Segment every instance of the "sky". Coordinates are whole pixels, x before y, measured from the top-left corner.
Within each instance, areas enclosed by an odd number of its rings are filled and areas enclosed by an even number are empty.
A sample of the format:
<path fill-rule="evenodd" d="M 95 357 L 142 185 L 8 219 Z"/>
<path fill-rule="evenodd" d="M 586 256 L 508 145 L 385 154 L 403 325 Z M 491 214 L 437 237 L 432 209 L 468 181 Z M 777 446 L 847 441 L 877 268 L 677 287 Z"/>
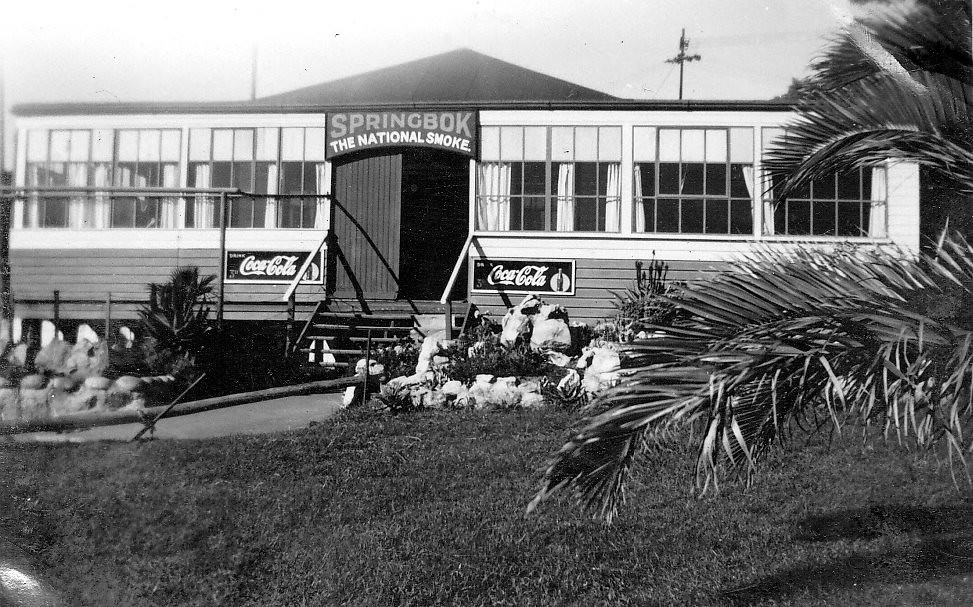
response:
<path fill-rule="evenodd" d="M 678 92 L 678 67 L 664 61 L 676 54 L 681 29 L 685 27 L 691 53 L 701 54 L 701 61 L 685 64 L 685 99 L 767 99 L 785 91 L 792 78 L 807 74 L 807 66 L 850 15 L 848 0 L 398 0 L 313 1 L 269 0 L 258 2 L 207 0 L 31 1 L 0 8 L 0 59 L 7 108 L 22 102 L 240 100 L 250 95 L 252 48 L 257 47 L 257 96 L 272 94 L 463 47 L 622 97 L 645 99 L 676 99 Z M 13 123 L 8 113 L 6 165 L 10 166 Z"/>

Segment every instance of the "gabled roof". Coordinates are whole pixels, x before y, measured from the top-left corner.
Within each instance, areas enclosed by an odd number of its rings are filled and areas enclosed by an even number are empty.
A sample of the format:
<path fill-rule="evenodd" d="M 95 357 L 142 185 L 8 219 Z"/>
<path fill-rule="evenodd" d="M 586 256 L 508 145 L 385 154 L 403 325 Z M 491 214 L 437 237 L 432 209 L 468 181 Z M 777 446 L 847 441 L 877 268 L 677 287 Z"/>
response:
<path fill-rule="evenodd" d="M 464 48 L 283 93 L 256 99 L 255 104 L 312 105 L 339 106 L 344 105 L 438 103 L 461 102 L 469 103 L 487 102 L 541 101 L 554 102 L 577 101 L 610 101 L 618 99 L 608 94 L 541 73 Z"/>

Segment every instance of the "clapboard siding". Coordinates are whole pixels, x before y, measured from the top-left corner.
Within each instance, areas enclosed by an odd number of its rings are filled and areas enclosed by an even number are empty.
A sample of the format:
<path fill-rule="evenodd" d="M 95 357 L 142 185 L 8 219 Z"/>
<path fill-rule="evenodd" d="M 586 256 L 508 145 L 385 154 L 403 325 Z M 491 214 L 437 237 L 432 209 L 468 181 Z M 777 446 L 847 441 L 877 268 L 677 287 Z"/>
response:
<path fill-rule="evenodd" d="M 166 281 L 174 268 L 186 265 L 197 265 L 203 274 L 217 274 L 219 270 L 219 251 L 207 249 L 184 250 L 86 249 L 76 250 L 16 249 L 11 251 L 11 267 L 12 289 L 18 313 L 27 318 L 49 318 L 53 315 L 52 294 L 56 289 L 62 302 L 58 312 L 62 318 L 99 318 L 104 316 L 105 302 L 110 293 L 113 302 L 111 314 L 116 318 L 133 318 L 138 305 L 124 300 L 148 301 L 148 283 Z M 286 319 L 286 303 L 281 299 L 288 285 L 276 284 L 225 284 L 225 318 L 230 319 L 253 320 Z M 311 309 L 323 295 L 323 285 L 302 285 L 297 292 L 298 310 Z"/>
<path fill-rule="evenodd" d="M 634 287 L 636 278 L 635 259 L 576 259 L 575 296 L 542 296 L 545 302 L 565 306 L 571 319 L 591 324 L 614 316 L 616 293 L 623 293 L 626 289 Z M 667 277 L 670 281 L 692 283 L 705 281 L 727 269 L 727 262 L 697 261 L 674 261 L 662 260 L 670 265 Z M 499 294 L 477 294 L 470 295 L 470 300 L 482 311 L 496 318 L 504 314 L 508 306 L 517 304 L 526 295 L 520 294 L 510 294 L 505 297 Z M 651 255 L 642 261 L 645 266 L 651 259 Z"/>

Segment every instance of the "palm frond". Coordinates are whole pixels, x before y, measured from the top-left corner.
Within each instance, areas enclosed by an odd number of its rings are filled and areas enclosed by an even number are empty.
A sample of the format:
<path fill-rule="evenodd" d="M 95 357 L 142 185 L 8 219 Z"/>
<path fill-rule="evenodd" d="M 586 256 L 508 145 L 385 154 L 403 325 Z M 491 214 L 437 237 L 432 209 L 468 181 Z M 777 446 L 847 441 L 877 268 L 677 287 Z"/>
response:
<path fill-rule="evenodd" d="M 688 286 L 670 300 L 687 314 L 678 328 L 653 327 L 663 337 L 636 342 L 624 350 L 625 379 L 599 398 L 608 411 L 590 420 L 557 454 L 531 507 L 560 489 L 571 486 L 583 505 L 611 519 L 623 497 L 624 482 L 644 444 L 659 441 L 671 427 L 689 425 L 700 429 L 695 482 L 702 490 L 715 485 L 725 470 L 749 479 L 764 456 L 778 441 L 787 439 L 798 420 L 843 426 L 850 417 L 926 445 L 945 440 L 959 457 L 973 446 L 968 427 L 973 423 L 973 339 L 966 306 L 973 306 L 973 248 L 960 236 L 944 241 L 937 255 L 916 260 L 886 250 L 829 251 L 806 249 L 786 254 L 771 250 L 760 251 L 707 285 Z M 930 298 L 954 298 L 958 305 L 929 311 Z"/>

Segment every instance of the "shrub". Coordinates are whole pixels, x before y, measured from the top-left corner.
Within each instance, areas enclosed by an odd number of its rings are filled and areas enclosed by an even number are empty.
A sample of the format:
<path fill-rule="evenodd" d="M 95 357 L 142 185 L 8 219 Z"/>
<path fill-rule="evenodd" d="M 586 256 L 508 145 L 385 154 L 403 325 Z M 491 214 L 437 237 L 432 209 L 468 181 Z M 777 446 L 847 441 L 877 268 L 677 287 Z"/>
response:
<path fill-rule="evenodd" d="M 458 380 L 467 384 L 471 383 L 478 374 L 489 374 L 499 377 L 514 376 L 518 377 L 545 375 L 553 367 L 544 353 L 532 350 L 527 342 L 520 338 L 512 347 L 507 347 L 500 343 L 498 334 L 487 331 L 474 331 L 472 335 L 461 336 L 453 347 L 442 353 L 451 359 L 444 372 L 449 379 Z"/>
<path fill-rule="evenodd" d="M 634 286 L 622 292 L 612 292 L 616 299 L 614 303 L 615 310 L 614 325 L 602 325 L 601 337 L 615 341 L 628 341 L 638 332 L 654 326 L 670 327 L 680 314 L 679 308 L 668 299 L 679 291 L 685 285 L 669 281 L 668 276 L 669 267 L 666 262 L 656 259 L 654 255 L 645 268 L 637 267 L 638 272 Z"/>
<path fill-rule="evenodd" d="M 138 312 L 145 337 L 143 345 L 147 365 L 156 373 L 171 373 L 175 369 L 181 370 L 187 368 L 181 359 L 193 362 L 203 348 L 211 328 L 208 319 L 210 299 L 213 290 L 212 283 L 216 277 L 212 275 L 200 277 L 199 267 L 181 267 L 174 269 L 167 283 L 150 283 L 149 289 L 156 294 L 154 300 L 140 308 Z"/>

